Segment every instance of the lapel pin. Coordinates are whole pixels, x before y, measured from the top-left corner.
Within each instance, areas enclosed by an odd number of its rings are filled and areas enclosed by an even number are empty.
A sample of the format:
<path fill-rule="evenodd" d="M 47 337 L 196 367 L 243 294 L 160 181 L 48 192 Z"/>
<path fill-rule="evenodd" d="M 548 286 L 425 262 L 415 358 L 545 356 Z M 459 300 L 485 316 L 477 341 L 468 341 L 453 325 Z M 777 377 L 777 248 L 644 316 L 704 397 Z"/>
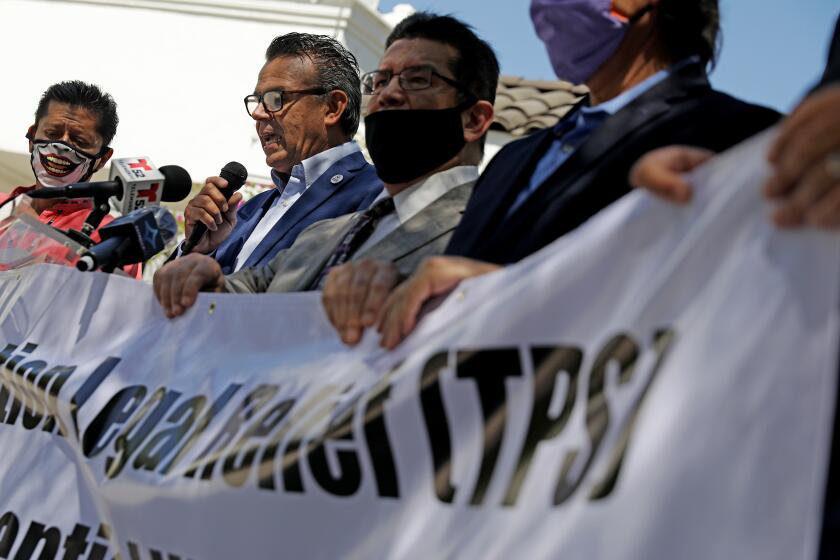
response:
<path fill-rule="evenodd" d="M 331 177 L 330 182 L 335 185 L 336 184 L 340 183 L 343 179 L 343 175 L 339 174 L 338 174 Z"/>

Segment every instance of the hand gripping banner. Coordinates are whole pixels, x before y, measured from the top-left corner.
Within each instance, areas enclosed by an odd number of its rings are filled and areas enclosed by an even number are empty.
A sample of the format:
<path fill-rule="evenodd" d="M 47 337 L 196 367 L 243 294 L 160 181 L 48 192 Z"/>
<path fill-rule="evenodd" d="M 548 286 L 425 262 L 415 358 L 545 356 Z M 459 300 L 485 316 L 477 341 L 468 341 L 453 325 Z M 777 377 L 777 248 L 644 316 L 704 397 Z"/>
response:
<path fill-rule="evenodd" d="M 237 296 L 205 294 L 185 317 L 165 319 L 148 284 L 46 264 L 0 275 L 0 559 L 418 558 L 800 558 L 815 557 L 836 392 L 840 237 L 813 231 L 783 232 L 771 226 L 761 193 L 767 137 L 761 137 L 719 158 L 695 174 L 696 198 L 688 207 L 671 206 L 642 193 L 631 194 L 552 246 L 501 272 L 463 283 L 396 351 L 385 353 L 371 334 L 357 349 L 343 348 L 323 317 L 318 294 Z"/>

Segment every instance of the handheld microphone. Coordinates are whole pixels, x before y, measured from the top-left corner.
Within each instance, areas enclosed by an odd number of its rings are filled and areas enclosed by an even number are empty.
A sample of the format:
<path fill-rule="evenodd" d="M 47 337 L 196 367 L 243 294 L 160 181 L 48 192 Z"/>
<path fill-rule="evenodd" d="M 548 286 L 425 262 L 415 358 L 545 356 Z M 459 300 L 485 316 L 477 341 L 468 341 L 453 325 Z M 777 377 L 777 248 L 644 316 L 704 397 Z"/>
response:
<path fill-rule="evenodd" d="M 75 266 L 80 270 L 87 271 L 99 268 L 106 272 L 111 272 L 115 268 L 148 260 L 162 250 L 168 241 L 174 238 L 177 233 L 177 225 L 174 217 L 166 208 L 155 206 L 136 210 L 113 221 L 99 230 L 102 242 L 85 251 Z"/>
<path fill-rule="evenodd" d="M 219 176 L 228 182 L 228 188 L 219 190 L 228 201 L 234 193 L 245 183 L 248 173 L 245 167 L 241 164 L 235 161 L 231 161 L 223 167 Z M 188 239 L 185 240 L 181 249 L 181 254 L 185 255 L 190 253 L 200 241 L 203 236 L 207 231 L 207 226 L 201 222 L 195 223 L 195 225 Z"/>
<path fill-rule="evenodd" d="M 148 158 L 119 158 L 112 160 L 109 181 L 77 183 L 63 187 L 52 187 L 36 189 L 27 193 L 32 198 L 48 199 L 55 198 L 70 198 L 115 197 L 120 201 L 116 208 L 123 214 L 127 214 L 137 209 L 152 205 L 157 205 L 161 202 L 177 202 L 187 197 L 192 187 L 192 181 L 185 169 L 175 165 L 163 166 L 157 169 Z"/>

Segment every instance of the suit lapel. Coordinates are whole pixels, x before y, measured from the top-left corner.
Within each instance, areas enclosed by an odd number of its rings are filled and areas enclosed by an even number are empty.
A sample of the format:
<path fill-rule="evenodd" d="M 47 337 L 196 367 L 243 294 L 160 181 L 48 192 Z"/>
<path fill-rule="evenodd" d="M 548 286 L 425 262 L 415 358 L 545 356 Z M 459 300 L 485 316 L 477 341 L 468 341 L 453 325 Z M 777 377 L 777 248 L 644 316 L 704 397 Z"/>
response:
<path fill-rule="evenodd" d="M 393 262 L 405 256 L 426 245 L 435 239 L 455 229 L 460 221 L 475 182 L 471 181 L 453 188 L 436 200 L 366 251 L 359 253 L 358 257 L 369 257 Z"/>
<path fill-rule="evenodd" d="M 478 244 L 480 239 L 488 235 L 487 230 L 495 229 L 494 225 L 503 220 L 504 216 L 519 190 L 528 179 L 536 164 L 548 148 L 554 137 L 553 129 L 549 128 L 537 132 L 525 138 L 505 146 L 503 155 L 504 163 L 499 166 L 494 166 L 492 161 L 479 181 L 478 187 L 469 203 L 464 222 L 459 232 L 463 237 L 461 242 L 469 247 Z"/>
<path fill-rule="evenodd" d="M 668 77 L 621 109 L 605 121 L 557 171 L 563 172 L 564 167 L 574 169 L 581 165 L 593 165 L 618 145 L 625 143 L 630 135 L 639 133 L 648 125 L 670 110 L 676 102 L 690 94 L 698 87 L 710 87 L 700 64 L 691 64 L 686 68 Z"/>
<path fill-rule="evenodd" d="M 282 217 L 274 227 L 263 239 L 248 258 L 244 266 L 253 266 L 261 260 L 288 232 L 351 180 L 357 171 L 364 167 L 366 163 L 361 152 L 356 152 L 340 160 L 327 169 L 300 197 Z M 342 180 L 336 184 L 332 183 L 331 178 L 341 174 Z"/>
<path fill-rule="evenodd" d="M 597 166 L 599 161 L 616 149 L 632 141 L 632 136 L 641 134 L 661 117 L 673 110 L 675 104 L 691 95 L 699 89 L 709 89 L 709 84 L 701 64 L 692 64 L 669 76 L 610 117 L 584 141 L 575 153 L 557 169 L 554 174 L 541 184 L 528 200 L 514 214 L 529 214 L 548 200 L 565 193 L 564 185 L 573 184 L 577 177 Z"/>
<path fill-rule="evenodd" d="M 245 241 L 251 234 L 273 200 L 279 193 L 276 188 L 271 188 L 251 198 L 237 213 L 237 224 L 226 241 L 217 251 L 216 256 L 217 261 L 223 264 L 227 264 L 228 259 L 233 263 L 231 256 L 238 253 Z"/>
<path fill-rule="evenodd" d="M 470 242 L 461 245 L 473 248 L 470 254 L 485 255 L 496 253 L 493 248 L 516 242 L 508 237 L 510 231 L 519 231 L 523 228 L 530 228 L 536 217 L 543 214 L 548 204 L 558 197 L 570 196 L 583 189 L 598 188 L 589 182 L 577 180 L 598 167 L 601 161 L 611 154 L 620 152 L 634 141 L 634 136 L 640 136 L 663 117 L 669 117 L 671 111 L 679 110 L 678 103 L 710 87 L 703 68 L 701 64 L 690 64 L 673 73 L 611 116 L 582 143 L 579 147 L 548 179 L 544 181 L 512 215 L 506 218 L 503 214 L 515 198 L 509 196 L 505 197 L 503 207 L 484 220 L 490 224 L 477 230 Z M 524 172 L 511 181 L 512 189 L 516 194 L 527 185 L 536 161 L 532 158 L 531 164 L 525 168 L 520 164 L 518 168 Z M 536 158 L 542 158 L 551 143 L 540 144 Z"/>
<path fill-rule="evenodd" d="M 321 271 L 329 258 L 336 249 L 341 241 L 358 218 L 361 212 L 357 212 L 321 222 L 317 227 L 317 236 L 314 231 L 308 235 L 305 234 L 298 238 L 293 249 L 282 264 L 282 269 L 276 276 L 269 291 L 305 291 L 317 289 L 315 282 L 319 279 Z"/>

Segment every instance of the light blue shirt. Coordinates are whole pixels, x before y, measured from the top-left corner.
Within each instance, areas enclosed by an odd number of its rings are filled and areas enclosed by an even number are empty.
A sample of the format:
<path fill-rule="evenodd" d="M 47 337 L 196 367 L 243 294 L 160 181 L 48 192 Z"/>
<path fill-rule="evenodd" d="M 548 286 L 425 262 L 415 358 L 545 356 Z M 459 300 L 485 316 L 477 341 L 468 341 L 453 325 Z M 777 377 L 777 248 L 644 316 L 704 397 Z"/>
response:
<path fill-rule="evenodd" d="M 543 183 L 553 175 L 560 167 L 577 149 L 593 131 L 597 129 L 603 122 L 662 81 L 671 73 L 691 63 L 699 62 L 699 57 L 691 57 L 666 69 L 661 70 L 615 97 L 596 106 L 582 107 L 573 118 L 559 123 L 553 128 L 556 136 L 549 148 L 538 163 L 525 189 L 520 191 L 507 213 L 508 217 Z"/>
<path fill-rule="evenodd" d="M 275 226 L 296 201 L 304 194 L 307 189 L 323 175 L 329 168 L 342 159 L 361 150 L 359 145 L 352 140 L 341 145 L 329 149 L 314 155 L 293 166 L 288 181 L 284 182 L 282 177 L 272 169 L 271 176 L 276 188 L 280 191 L 280 195 L 276 196 L 271 206 L 265 213 L 243 245 L 236 259 L 234 271 L 238 271 L 263 239 Z"/>

